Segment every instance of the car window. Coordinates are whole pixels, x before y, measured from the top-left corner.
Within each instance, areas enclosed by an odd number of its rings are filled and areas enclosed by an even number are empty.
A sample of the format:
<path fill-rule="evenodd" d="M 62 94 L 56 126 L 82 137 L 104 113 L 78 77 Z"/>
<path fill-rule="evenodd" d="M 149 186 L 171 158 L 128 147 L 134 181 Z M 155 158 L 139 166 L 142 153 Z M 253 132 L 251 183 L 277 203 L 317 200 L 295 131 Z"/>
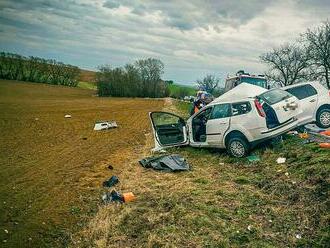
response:
<path fill-rule="evenodd" d="M 182 119 L 180 117 L 173 115 L 169 113 L 159 112 L 156 112 L 152 113 L 152 119 L 155 126 L 157 127 L 165 125 L 169 125 L 178 124 L 182 123 Z"/>
<path fill-rule="evenodd" d="M 211 114 L 210 119 L 216 119 L 229 117 L 231 113 L 230 104 L 218 104 L 213 107 L 213 110 Z"/>
<path fill-rule="evenodd" d="M 209 107 L 205 109 L 197 114 L 194 118 L 195 119 L 207 119 L 205 120 L 209 119 L 212 109 L 212 107 Z"/>
<path fill-rule="evenodd" d="M 245 114 L 251 111 L 251 106 L 249 102 L 242 102 L 240 103 L 233 103 L 232 106 L 232 116 L 235 116 Z"/>
<path fill-rule="evenodd" d="M 270 90 L 260 95 L 259 94 L 259 99 L 260 98 L 270 105 L 276 104 L 277 103 L 281 101 L 289 98 L 292 97 L 292 93 L 291 95 L 290 93 L 280 89 L 272 89 L 274 90 Z"/>
<path fill-rule="evenodd" d="M 310 85 L 301 85 L 303 86 L 299 86 L 292 88 L 286 89 L 286 91 L 297 97 L 300 100 L 317 94 L 317 92 L 314 87 L 313 87 Z"/>

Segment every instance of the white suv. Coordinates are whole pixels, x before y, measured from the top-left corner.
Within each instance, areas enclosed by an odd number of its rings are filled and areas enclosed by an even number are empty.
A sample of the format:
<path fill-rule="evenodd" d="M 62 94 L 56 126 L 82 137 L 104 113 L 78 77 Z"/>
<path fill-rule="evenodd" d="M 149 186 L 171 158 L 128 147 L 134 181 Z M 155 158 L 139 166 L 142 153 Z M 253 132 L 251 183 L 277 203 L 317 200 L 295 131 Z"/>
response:
<path fill-rule="evenodd" d="M 317 82 L 310 82 L 306 83 L 302 83 L 281 88 L 295 96 L 299 99 L 299 105 L 302 109 L 302 113 L 297 116 L 299 122 L 299 126 L 309 123 L 316 122 L 317 126 L 321 128 L 330 128 L 330 92 L 324 86 Z"/>
<path fill-rule="evenodd" d="M 247 155 L 250 149 L 259 143 L 282 134 L 296 127 L 298 123 L 296 117 L 301 112 L 298 107 L 297 102 L 297 98 L 287 92 L 280 89 L 268 90 L 258 86 L 243 83 L 222 95 L 193 115 L 185 122 L 183 118 L 173 114 L 165 112 L 150 112 L 149 115 L 151 120 L 154 133 L 155 145 L 155 150 L 176 146 L 190 145 L 196 147 L 226 148 L 233 157 L 243 157 Z"/>

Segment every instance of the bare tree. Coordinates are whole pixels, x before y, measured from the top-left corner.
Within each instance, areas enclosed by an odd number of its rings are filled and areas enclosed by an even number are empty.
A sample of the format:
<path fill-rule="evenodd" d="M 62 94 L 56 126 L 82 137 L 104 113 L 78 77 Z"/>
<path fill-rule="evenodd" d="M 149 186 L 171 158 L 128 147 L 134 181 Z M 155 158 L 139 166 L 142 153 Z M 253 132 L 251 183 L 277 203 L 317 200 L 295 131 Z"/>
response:
<path fill-rule="evenodd" d="M 261 55 L 260 57 L 261 61 L 265 63 L 269 66 L 269 70 L 265 73 L 269 80 L 282 86 L 290 85 L 304 80 L 308 79 L 309 75 L 308 69 L 309 67 L 309 60 L 305 50 L 301 47 L 295 44 L 287 44 L 278 48 L 274 48 L 272 51 Z"/>
<path fill-rule="evenodd" d="M 201 80 L 197 80 L 197 83 L 199 86 L 201 88 L 208 92 L 208 93 L 213 94 L 215 90 L 219 85 L 220 81 L 220 79 L 214 75 L 208 74 Z"/>
<path fill-rule="evenodd" d="M 315 76 L 321 79 L 325 80 L 328 88 L 330 89 L 330 25 L 329 21 L 325 21 L 320 26 L 315 29 L 308 29 L 306 33 L 303 34 L 304 41 L 306 42 L 306 46 L 308 53 L 308 55 L 311 60 L 312 65 Z"/>

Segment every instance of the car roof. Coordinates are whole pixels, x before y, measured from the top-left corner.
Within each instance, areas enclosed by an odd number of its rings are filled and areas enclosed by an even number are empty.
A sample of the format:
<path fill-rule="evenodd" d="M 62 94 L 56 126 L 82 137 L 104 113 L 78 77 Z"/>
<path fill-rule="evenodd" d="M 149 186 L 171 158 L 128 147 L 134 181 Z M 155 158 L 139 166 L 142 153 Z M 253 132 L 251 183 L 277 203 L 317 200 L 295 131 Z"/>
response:
<path fill-rule="evenodd" d="M 298 86 L 307 85 L 313 85 L 317 87 L 322 85 L 317 81 L 310 81 L 308 82 L 297 83 L 295 84 L 283 87 L 280 89 L 288 89 L 293 88 Z"/>
<path fill-rule="evenodd" d="M 209 104 L 212 105 L 220 103 L 227 103 L 243 101 L 251 100 L 251 98 L 261 94 L 267 91 L 265 88 L 258 86 L 246 83 L 242 83 L 227 92 L 217 98 L 216 98 Z"/>

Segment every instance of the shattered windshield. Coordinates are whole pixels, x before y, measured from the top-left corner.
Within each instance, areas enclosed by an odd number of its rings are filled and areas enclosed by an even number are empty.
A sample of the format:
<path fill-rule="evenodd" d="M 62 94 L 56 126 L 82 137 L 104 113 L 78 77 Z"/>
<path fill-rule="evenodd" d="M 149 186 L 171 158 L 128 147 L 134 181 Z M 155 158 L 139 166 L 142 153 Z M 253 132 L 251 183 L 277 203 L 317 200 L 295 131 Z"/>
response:
<path fill-rule="evenodd" d="M 274 89 L 269 91 L 268 91 L 260 95 L 259 97 L 270 105 L 276 104 L 277 103 L 281 101 L 289 98 L 293 95 L 285 91 L 278 89 Z"/>

